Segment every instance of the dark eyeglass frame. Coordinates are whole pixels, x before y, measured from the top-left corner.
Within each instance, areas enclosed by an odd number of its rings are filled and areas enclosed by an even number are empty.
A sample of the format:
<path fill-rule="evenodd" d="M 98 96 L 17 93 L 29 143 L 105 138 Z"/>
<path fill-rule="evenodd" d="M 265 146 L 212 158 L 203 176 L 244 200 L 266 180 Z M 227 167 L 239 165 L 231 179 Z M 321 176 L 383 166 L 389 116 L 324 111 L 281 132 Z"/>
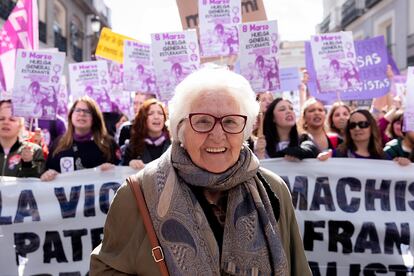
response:
<path fill-rule="evenodd" d="M 348 127 L 350 130 L 354 129 L 358 126 L 361 129 L 365 129 L 371 126 L 371 123 L 368 121 L 360 121 L 356 122 L 352 122 L 348 123 Z"/>
<path fill-rule="evenodd" d="M 230 134 L 238 134 L 244 131 L 246 124 L 247 120 L 247 116 L 246 115 L 236 114 L 228 114 L 224 116 L 220 117 L 217 117 L 208 113 L 190 113 L 188 116 L 189 121 L 192 128 L 195 132 L 202 133 L 207 133 L 212 131 L 217 123 L 218 122 L 219 122 L 221 126 L 223 131 Z M 192 122 L 191 118 L 197 115 L 207 115 L 213 117 L 215 121 L 211 128 L 211 129 L 204 131 L 200 131 L 195 129 Z M 230 132 L 226 130 L 225 129 L 223 125 L 223 119 L 231 116 L 236 116 L 244 119 L 244 124 L 241 130 L 237 132 Z"/>
<path fill-rule="evenodd" d="M 92 111 L 88 109 L 76 108 L 75 108 L 73 112 L 74 113 L 82 113 L 86 115 L 92 115 Z"/>

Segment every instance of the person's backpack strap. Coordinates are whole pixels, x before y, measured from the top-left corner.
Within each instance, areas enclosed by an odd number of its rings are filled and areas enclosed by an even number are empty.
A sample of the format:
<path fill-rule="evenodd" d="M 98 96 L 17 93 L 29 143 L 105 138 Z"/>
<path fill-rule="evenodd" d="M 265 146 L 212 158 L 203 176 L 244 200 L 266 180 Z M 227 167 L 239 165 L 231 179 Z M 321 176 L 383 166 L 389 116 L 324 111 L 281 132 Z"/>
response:
<path fill-rule="evenodd" d="M 273 190 L 272 190 L 270 185 L 261 173 L 258 170 L 257 175 L 259 179 L 263 184 L 267 193 L 274 212 L 274 215 L 276 219 L 276 221 L 279 221 L 280 215 L 280 204 L 279 199 Z"/>
<path fill-rule="evenodd" d="M 152 248 L 151 252 L 154 260 L 157 263 L 162 276 L 168 276 L 169 274 L 165 261 L 163 251 L 158 241 L 149 213 L 141 188 L 141 187 L 135 174 L 126 179 L 128 185 L 132 191 L 135 197 L 138 208 L 142 217 L 145 228 Z"/>

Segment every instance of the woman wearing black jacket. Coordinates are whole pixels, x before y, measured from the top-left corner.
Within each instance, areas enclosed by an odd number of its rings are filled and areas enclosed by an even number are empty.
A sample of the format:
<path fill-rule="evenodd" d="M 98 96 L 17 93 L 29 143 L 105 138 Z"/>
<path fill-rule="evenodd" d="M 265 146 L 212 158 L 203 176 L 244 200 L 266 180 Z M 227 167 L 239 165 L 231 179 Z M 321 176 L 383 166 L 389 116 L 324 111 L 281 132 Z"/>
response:
<path fill-rule="evenodd" d="M 48 170 L 40 177 L 44 181 L 50 181 L 54 179 L 58 173 L 97 167 L 104 171 L 109 169 L 120 162 L 120 151 L 113 138 L 107 132 L 102 114 L 96 102 L 88 96 L 83 96 L 75 101 L 68 114 L 68 130 L 52 144 L 46 165 Z"/>
<path fill-rule="evenodd" d="M 259 158 L 270 158 L 285 157 L 288 161 L 301 160 L 305 158 L 316 158 L 319 152 L 318 148 L 311 141 L 299 142 L 299 137 L 296 125 L 296 116 L 291 102 L 282 98 L 276 98 L 268 107 L 263 120 L 263 133 L 264 137 L 258 139 L 255 151 Z"/>
<path fill-rule="evenodd" d="M 162 103 L 156 99 L 152 98 L 145 101 L 143 105 L 140 109 L 134 120 L 131 131 L 131 138 L 129 144 L 127 145 L 123 159 L 121 163 L 123 165 L 128 165 L 135 169 L 141 169 L 148 163 L 158 158 L 167 150 L 171 143 L 169 134 L 165 123 L 167 119 L 166 112 Z"/>

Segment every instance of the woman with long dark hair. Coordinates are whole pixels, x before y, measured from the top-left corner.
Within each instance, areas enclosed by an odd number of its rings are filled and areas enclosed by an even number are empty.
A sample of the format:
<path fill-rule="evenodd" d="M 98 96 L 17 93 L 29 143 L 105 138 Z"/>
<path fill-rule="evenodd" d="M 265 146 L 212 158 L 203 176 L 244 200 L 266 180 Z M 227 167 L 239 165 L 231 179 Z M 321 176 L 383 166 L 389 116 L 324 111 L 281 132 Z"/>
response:
<path fill-rule="evenodd" d="M 265 151 L 264 158 L 270 158 L 285 157 L 291 160 L 309 158 L 314 158 L 318 155 L 319 151 L 315 145 L 310 141 L 306 141 L 302 143 L 299 142 L 299 137 L 296 125 L 296 116 L 291 102 L 282 98 L 276 98 L 268 107 L 264 117 L 263 126 L 263 131 L 265 143 L 258 141 L 257 145 L 262 145 L 255 149 L 259 152 L 261 151 L 260 147 L 265 147 Z M 262 157 L 259 153 L 259 158 Z"/>
<path fill-rule="evenodd" d="M 46 164 L 47 170 L 40 178 L 45 181 L 50 181 L 54 179 L 58 173 L 97 167 L 98 166 L 103 170 L 108 170 L 120 161 L 120 153 L 119 148 L 112 137 L 107 132 L 102 113 L 94 100 L 88 96 L 83 96 L 76 100 L 69 111 L 68 118 L 68 127 L 65 133 L 54 141 L 49 154 Z"/>
<path fill-rule="evenodd" d="M 168 148 L 171 143 L 168 130 L 165 123 L 167 119 L 167 115 L 163 103 L 153 98 L 145 101 L 135 118 L 134 122 L 132 126 L 130 142 L 126 148 L 124 156 L 121 165 L 128 165 L 135 169 L 141 169 L 148 163 L 160 157 Z"/>

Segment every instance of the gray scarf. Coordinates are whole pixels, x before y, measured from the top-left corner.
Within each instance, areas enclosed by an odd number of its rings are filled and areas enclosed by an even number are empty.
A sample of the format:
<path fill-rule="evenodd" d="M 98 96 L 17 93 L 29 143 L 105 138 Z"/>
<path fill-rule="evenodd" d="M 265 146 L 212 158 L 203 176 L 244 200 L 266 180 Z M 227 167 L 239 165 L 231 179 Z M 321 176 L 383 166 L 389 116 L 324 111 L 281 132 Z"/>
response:
<path fill-rule="evenodd" d="M 259 161 L 247 147 L 242 148 L 237 163 L 221 174 L 210 173 L 194 165 L 186 151 L 175 141 L 168 151 L 162 155 L 156 164 L 155 185 L 143 185 L 144 195 L 158 238 L 163 249 L 170 275 L 218 275 L 222 274 L 239 275 L 286 275 L 288 270 L 286 258 L 281 241 L 278 227 L 269 198 L 262 184 L 256 176 L 259 166 Z M 228 192 L 227 208 L 224 228 L 221 261 L 217 243 L 202 208 L 188 185 L 202 187 L 210 190 Z"/>

